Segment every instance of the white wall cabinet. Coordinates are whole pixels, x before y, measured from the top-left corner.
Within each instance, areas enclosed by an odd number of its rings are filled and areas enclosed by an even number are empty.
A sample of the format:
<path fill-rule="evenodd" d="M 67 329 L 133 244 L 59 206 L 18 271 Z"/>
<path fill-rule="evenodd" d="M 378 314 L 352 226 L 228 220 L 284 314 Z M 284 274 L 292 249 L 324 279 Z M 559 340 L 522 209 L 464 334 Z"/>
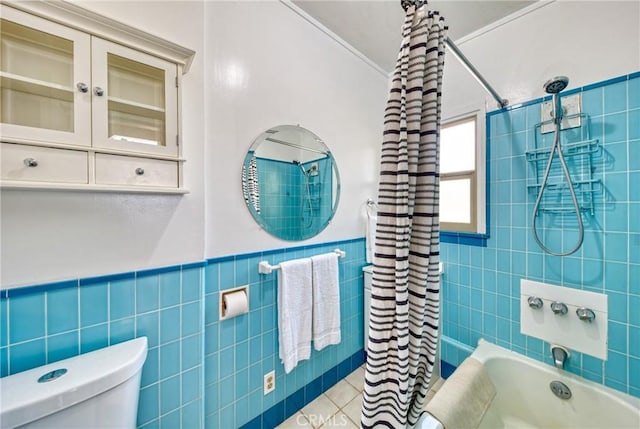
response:
<path fill-rule="evenodd" d="M 181 148 L 180 143 L 180 77 L 188 68 L 194 52 L 64 2 L 18 2 L 10 5 L 0 4 L 0 107 L 2 172 L 1 187 L 78 189 L 82 190 L 183 193 Z"/>

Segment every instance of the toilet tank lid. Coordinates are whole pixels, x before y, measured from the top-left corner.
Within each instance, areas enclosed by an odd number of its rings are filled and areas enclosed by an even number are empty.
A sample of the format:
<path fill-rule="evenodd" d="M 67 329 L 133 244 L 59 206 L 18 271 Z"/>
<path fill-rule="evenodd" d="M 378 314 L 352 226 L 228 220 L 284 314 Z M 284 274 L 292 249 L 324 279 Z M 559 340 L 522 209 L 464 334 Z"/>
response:
<path fill-rule="evenodd" d="M 147 354 L 147 337 L 135 339 L 22 372 L 0 379 L 0 421 L 3 427 L 11 427 L 23 425 L 81 402 L 104 392 L 126 381 L 140 371 Z M 58 378 L 44 383 L 38 383 L 38 379 L 43 375 L 61 368 L 67 369 L 66 373 Z"/>

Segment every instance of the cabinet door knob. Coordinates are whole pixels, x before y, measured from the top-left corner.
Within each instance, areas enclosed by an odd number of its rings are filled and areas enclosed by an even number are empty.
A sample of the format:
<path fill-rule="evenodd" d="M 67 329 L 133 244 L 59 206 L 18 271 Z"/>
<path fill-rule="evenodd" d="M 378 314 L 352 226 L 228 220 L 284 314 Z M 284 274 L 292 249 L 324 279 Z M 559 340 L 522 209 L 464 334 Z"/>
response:
<path fill-rule="evenodd" d="M 88 85 L 82 82 L 80 82 L 76 84 L 78 90 L 83 93 L 87 93 L 89 89 Z"/>
<path fill-rule="evenodd" d="M 144 173 L 144 169 L 139 167 L 137 169 L 136 167 L 135 173 L 138 175 L 143 175 Z"/>
<path fill-rule="evenodd" d="M 24 164 L 24 165 L 28 167 L 37 167 L 38 165 L 38 163 L 36 159 L 32 158 L 27 158 L 23 160 Z"/>
<path fill-rule="evenodd" d="M 103 96 L 104 94 L 104 90 L 100 87 L 96 86 L 95 88 L 94 86 L 94 94 L 97 96 Z"/>

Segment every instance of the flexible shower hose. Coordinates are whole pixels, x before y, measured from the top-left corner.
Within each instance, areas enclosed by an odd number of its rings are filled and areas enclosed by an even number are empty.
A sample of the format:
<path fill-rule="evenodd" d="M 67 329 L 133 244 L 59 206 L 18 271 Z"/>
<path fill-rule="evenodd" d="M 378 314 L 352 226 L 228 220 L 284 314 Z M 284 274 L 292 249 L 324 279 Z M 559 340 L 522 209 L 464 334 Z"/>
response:
<path fill-rule="evenodd" d="M 561 120 L 555 119 L 555 135 L 553 144 L 551 150 L 541 186 L 534 206 L 531 225 L 534 239 L 541 248 L 547 253 L 554 256 L 567 256 L 576 252 L 580 247 L 584 239 L 584 228 L 580 210 L 572 182 L 569 173 L 560 145 L 560 134 Z M 545 246 L 541 241 L 538 236 L 536 228 L 536 217 L 545 187 L 550 173 L 554 152 L 558 152 L 558 157 L 565 177 L 568 185 L 569 191 L 574 207 L 577 218 L 579 231 L 579 238 L 577 243 L 571 250 L 564 252 L 555 252 Z"/>

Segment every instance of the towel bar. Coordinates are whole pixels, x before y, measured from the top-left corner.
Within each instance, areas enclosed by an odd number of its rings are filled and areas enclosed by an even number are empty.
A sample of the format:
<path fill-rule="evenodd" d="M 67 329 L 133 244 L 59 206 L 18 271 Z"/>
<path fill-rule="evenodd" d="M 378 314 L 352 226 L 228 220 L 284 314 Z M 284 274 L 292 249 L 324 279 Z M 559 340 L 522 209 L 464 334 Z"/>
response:
<path fill-rule="evenodd" d="M 281 269 L 279 264 L 275 265 L 270 265 L 268 261 L 261 261 L 258 266 L 258 270 L 260 274 L 271 274 L 273 270 Z M 335 249 L 334 251 L 340 258 L 344 258 L 346 256 L 346 252 L 339 249 Z"/>

